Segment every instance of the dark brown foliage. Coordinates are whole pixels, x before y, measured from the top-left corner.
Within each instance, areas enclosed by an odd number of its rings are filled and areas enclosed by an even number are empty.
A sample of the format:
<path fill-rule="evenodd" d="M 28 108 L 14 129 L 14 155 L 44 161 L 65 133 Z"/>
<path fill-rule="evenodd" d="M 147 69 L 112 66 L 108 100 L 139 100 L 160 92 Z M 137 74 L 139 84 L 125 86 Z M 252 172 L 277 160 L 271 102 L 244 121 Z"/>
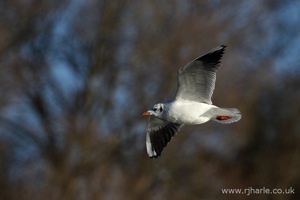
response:
<path fill-rule="evenodd" d="M 294 12 L 300 5 L 294 1 L 245 1 L 146 1 L 129 0 L 119 1 L 106 0 L 68 1 L 30 1 L 2 0 L 0 4 L 0 93 L 0 199 L 36 200 L 131 199 L 258 199 L 299 199 L 300 183 L 300 110 L 299 31 L 299 12 Z M 189 61 L 210 49 L 222 44 L 228 45 L 217 78 L 213 102 L 221 107 L 238 107 L 244 115 L 240 122 L 230 125 L 223 125 L 211 122 L 199 126 L 183 127 L 158 159 L 148 159 L 145 148 L 145 133 L 147 121 L 139 116 L 153 104 L 171 98 L 175 91 L 177 70 Z M 221 188 L 249 188 L 294 188 L 296 193 L 289 195 L 223 195 Z"/>

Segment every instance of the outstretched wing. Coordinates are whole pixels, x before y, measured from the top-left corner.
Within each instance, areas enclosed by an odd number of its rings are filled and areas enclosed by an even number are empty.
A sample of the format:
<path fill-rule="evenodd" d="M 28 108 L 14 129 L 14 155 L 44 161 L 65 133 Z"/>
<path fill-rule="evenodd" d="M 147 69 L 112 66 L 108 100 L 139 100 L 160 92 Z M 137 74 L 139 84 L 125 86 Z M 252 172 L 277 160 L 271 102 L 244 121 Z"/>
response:
<path fill-rule="evenodd" d="M 211 99 L 215 87 L 216 73 L 220 65 L 221 59 L 226 47 L 224 44 L 220 46 L 215 48 L 211 50 L 207 53 L 197 58 L 189 63 L 185 66 L 180 69 L 178 75 L 178 85 L 175 99 L 182 99 L 212 104 Z"/>
<path fill-rule="evenodd" d="M 167 121 L 151 116 L 149 119 L 148 128 L 147 126 L 146 144 L 147 152 L 150 158 L 154 157 L 156 158 L 161 155 L 161 153 L 163 149 L 171 139 L 179 130 L 182 125 L 177 123 L 171 123 Z"/>

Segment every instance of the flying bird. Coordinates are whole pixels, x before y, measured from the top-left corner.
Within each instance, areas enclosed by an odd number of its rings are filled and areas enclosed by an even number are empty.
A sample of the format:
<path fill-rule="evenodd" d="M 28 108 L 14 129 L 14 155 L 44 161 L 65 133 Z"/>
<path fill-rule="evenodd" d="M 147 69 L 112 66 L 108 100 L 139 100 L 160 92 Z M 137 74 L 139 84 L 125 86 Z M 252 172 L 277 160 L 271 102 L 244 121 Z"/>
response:
<path fill-rule="evenodd" d="M 221 63 L 221 59 L 225 50 L 226 45 L 221 45 L 211 50 L 195 59 L 179 69 L 177 89 L 175 97 L 171 100 L 161 103 L 155 104 L 150 110 L 143 112 L 142 116 L 150 116 L 146 132 L 146 146 L 147 152 L 150 158 L 154 157 L 156 158 L 160 156 L 164 148 L 167 144 L 183 125 L 192 125 L 201 124 L 211 120 L 219 123 L 226 124 L 236 122 L 241 119 L 241 114 L 239 110 L 235 108 L 220 108 L 212 104 L 211 98 L 215 87 L 216 73 Z"/>

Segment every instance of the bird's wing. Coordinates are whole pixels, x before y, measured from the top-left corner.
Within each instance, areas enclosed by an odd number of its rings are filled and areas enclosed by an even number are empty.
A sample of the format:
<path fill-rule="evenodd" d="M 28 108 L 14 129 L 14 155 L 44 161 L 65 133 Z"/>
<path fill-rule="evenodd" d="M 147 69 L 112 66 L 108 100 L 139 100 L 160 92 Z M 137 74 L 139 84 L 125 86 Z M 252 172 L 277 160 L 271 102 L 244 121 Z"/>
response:
<path fill-rule="evenodd" d="M 176 95 L 175 99 L 182 99 L 212 104 L 211 99 L 215 87 L 216 73 L 220 65 L 221 59 L 226 47 L 224 44 L 220 46 L 215 48 L 211 50 L 207 53 L 197 58 L 186 65 L 180 68 L 178 75 L 178 83 Z"/>
<path fill-rule="evenodd" d="M 149 119 L 148 128 L 147 126 L 146 144 L 147 152 L 150 158 L 154 157 L 156 158 L 161 155 L 161 153 L 163 149 L 171 139 L 179 130 L 182 125 L 177 123 L 171 123 L 167 121 L 151 116 Z"/>

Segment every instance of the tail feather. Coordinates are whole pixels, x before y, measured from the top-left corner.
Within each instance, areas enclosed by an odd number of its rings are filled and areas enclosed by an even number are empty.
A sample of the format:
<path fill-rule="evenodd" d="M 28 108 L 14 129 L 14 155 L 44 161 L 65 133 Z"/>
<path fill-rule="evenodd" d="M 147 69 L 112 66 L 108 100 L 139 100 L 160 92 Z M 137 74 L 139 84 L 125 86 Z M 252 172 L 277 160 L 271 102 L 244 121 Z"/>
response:
<path fill-rule="evenodd" d="M 212 119 L 213 121 L 225 124 L 233 123 L 238 121 L 240 120 L 242 116 L 239 110 L 235 108 L 215 108 L 214 111 L 214 117 Z"/>

